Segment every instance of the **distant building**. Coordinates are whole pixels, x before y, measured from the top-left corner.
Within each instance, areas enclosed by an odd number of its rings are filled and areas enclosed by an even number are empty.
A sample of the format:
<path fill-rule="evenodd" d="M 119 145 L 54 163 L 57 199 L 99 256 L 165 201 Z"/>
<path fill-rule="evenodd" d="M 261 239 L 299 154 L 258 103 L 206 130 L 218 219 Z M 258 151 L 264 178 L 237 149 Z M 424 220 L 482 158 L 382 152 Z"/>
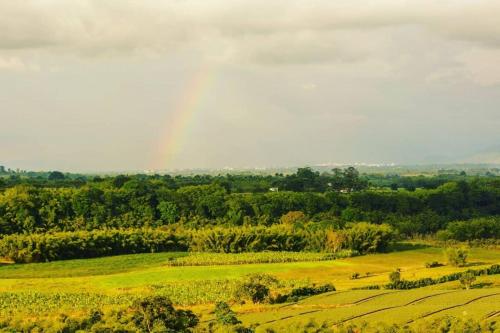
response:
<path fill-rule="evenodd" d="M 277 187 L 272 187 L 268 189 L 270 190 L 268 191 L 275 192 L 279 192 L 279 188 Z"/>

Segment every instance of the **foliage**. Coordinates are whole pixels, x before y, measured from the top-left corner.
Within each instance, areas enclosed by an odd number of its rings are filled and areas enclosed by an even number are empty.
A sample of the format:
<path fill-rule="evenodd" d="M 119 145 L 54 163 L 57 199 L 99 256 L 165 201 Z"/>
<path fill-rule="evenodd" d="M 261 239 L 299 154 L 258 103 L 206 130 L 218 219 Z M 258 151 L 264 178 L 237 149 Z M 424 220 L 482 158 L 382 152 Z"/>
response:
<path fill-rule="evenodd" d="M 302 251 L 307 249 L 308 238 L 314 236 L 303 230 L 296 230 L 280 226 L 273 226 L 269 227 L 263 227 L 213 228 L 201 230 L 192 233 L 191 243 L 190 247 L 192 251 L 201 252 L 215 252 L 230 253 L 249 252 L 272 251 Z M 311 249 L 317 251 L 320 249 Z"/>
<path fill-rule="evenodd" d="M 384 286 L 387 289 L 410 289 L 419 288 L 442 283 L 464 279 L 465 283 L 473 282 L 472 276 L 491 275 L 495 275 L 500 274 L 500 265 L 493 265 L 488 268 L 475 270 L 470 269 L 465 272 L 454 273 L 442 276 L 438 278 L 424 278 L 412 281 L 400 279 L 398 281 L 394 280 Z"/>
<path fill-rule="evenodd" d="M 287 225 L 293 225 L 297 223 L 306 222 L 307 218 L 305 214 L 303 212 L 299 211 L 291 211 L 281 216 L 280 221 L 280 223 Z"/>
<path fill-rule="evenodd" d="M 139 330 L 147 332 L 189 332 L 189 328 L 195 327 L 198 323 L 198 317 L 188 310 L 176 310 L 169 299 L 159 296 L 152 296 L 135 302 L 127 311 L 128 316 L 132 311 L 132 320 L 134 324 Z"/>
<path fill-rule="evenodd" d="M 473 219 L 469 221 L 458 221 L 452 222 L 447 225 L 446 229 L 439 233 L 438 237 L 443 240 L 447 240 L 452 239 L 460 241 L 465 241 L 485 239 L 490 239 L 488 238 L 496 239 L 500 238 L 500 216 L 495 216 L 493 217 Z"/>
<path fill-rule="evenodd" d="M 63 179 L 55 173 L 48 181 L 48 173 L 41 179 L 5 178 L 0 185 L 0 234 L 31 233 L 119 228 L 158 227 L 177 223 L 197 228 L 209 225 L 230 226 L 276 224 L 282 219 L 295 224 L 315 223 L 321 226 L 340 227 L 346 222 L 363 221 L 378 224 L 387 223 L 404 235 L 429 234 L 445 228 L 449 221 L 464 220 L 464 222 L 450 224 L 447 236 L 458 239 L 498 237 L 498 217 L 481 221 L 483 217 L 500 215 L 500 182 L 496 177 L 473 179 L 452 178 L 450 182 L 440 182 L 426 189 L 389 191 L 379 188 L 367 188 L 365 180 L 352 168 L 321 174 L 305 168 L 292 175 L 258 176 L 243 175 L 213 176 L 147 176 L 143 175 L 106 177 L 96 177 L 65 175 Z M 280 187 L 280 192 L 268 192 L 269 187 Z M 469 224 L 466 220 L 478 218 Z M 295 216 L 301 212 L 305 215 Z"/>
<path fill-rule="evenodd" d="M 476 275 L 473 273 L 475 272 L 468 271 L 464 273 L 461 276 L 459 280 L 461 284 L 464 289 L 470 289 L 470 288 L 475 280 L 476 280 Z"/>
<path fill-rule="evenodd" d="M 426 268 L 433 268 L 443 266 L 443 264 L 442 264 L 437 261 L 429 261 L 431 262 L 426 262 L 425 265 Z"/>
<path fill-rule="evenodd" d="M 185 251 L 189 248 L 186 237 L 172 232 L 155 229 L 128 229 L 126 230 L 102 230 L 67 232 L 60 232 L 49 234 L 8 235 L 0 240 L 0 256 L 4 257 L 19 263 L 39 262 L 79 258 L 89 258 L 121 254 L 176 251 Z"/>
<path fill-rule="evenodd" d="M 387 225 L 375 225 L 367 223 L 357 223 L 352 225 L 344 230 L 340 231 L 343 235 L 344 243 L 343 248 L 352 249 L 363 253 L 378 252 L 386 250 L 391 240 L 393 240 L 395 235 L 393 229 Z"/>
<path fill-rule="evenodd" d="M 401 276 L 400 269 L 397 269 L 395 270 L 389 274 L 389 280 L 391 284 L 396 284 L 400 282 L 401 280 Z"/>
<path fill-rule="evenodd" d="M 172 251 L 217 252 L 226 253 L 277 251 L 317 251 L 333 251 L 329 247 L 328 236 L 332 231 L 322 229 L 318 230 L 300 229 L 277 225 L 269 227 L 237 227 L 229 228 L 215 227 L 196 230 L 186 229 L 152 229 L 148 228 L 134 229 L 115 229 L 37 234 L 9 235 L 0 239 L 0 257 L 4 257 L 19 263 L 38 262 L 79 258 L 89 258 L 121 254 Z M 371 225 L 364 222 L 336 232 L 343 235 L 337 239 L 342 241 L 335 245 L 337 253 L 329 258 L 335 258 L 349 256 L 359 253 L 380 251 L 385 249 L 394 236 L 390 227 L 383 225 Z M 278 255 L 273 259 L 266 262 L 288 261 Z"/>
<path fill-rule="evenodd" d="M 239 301 L 246 300 L 250 300 L 254 303 L 262 303 L 269 300 L 270 288 L 278 283 L 278 280 L 273 276 L 265 274 L 250 274 L 244 279 L 240 282 L 235 291 L 234 295 L 234 299 Z"/>
<path fill-rule="evenodd" d="M 336 291 L 335 287 L 331 284 L 327 284 L 319 286 L 306 286 L 292 289 L 290 293 L 283 295 L 279 295 L 271 301 L 273 303 L 296 302 L 304 297 L 316 295 L 321 294 L 328 292 Z"/>
<path fill-rule="evenodd" d="M 174 308 L 170 300 L 164 297 L 158 296 L 153 296 L 137 300 L 129 306 L 123 307 L 104 313 L 100 310 L 91 310 L 88 315 L 83 318 L 72 318 L 64 314 L 60 314 L 58 318 L 50 320 L 37 322 L 29 321 L 13 321 L 0 323 L 0 331 L 5 332 L 57 332 L 74 333 L 83 331 L 100 333 L 111 332 L 119 332 L 128 333 L 137 332 L 144 333 L 148 332 L 167 333 L 187 333 L 198 324 L 199 320 L 197 316 L 192 312 L 188 310 L 178 310 Z"/>
<path fill-rule="evenodd" d="M 462 247 L 449 247 L 451 248 L 447 248 L 445 252 L 446 254 L 447 259 L 450 264 L 457 267 L 461 267 L 465 266 L 469 252 L 468 248 Z"/>
<path fill-rule="evenodd" d="M 352 251 L 343 250 L 337 253 L 322 253 L 300 252 L 283 252 L 279 251 L 271 252 L 252 252 L 232 254 L 222 253 L 212 253 L 194 252 L 182 257 L 178 257 L 168 262 L 169 266 L 203 266 L 207 265 L 211 266 L 216 265 L 237 265 L 259 263 L 278 263 L 295 262 L 318 261 L 323 261 L 349 257 L 353 255 Z"/>
<path fill-rule="evenodd" d="M 233 325 L 240 324 L 241 322 L 236 316 L 235 312 L 234 312 L 226 302 L 217 302 L 215 306 L 214 312 L 216 320 L 219 324 L 226 325 Z"/>

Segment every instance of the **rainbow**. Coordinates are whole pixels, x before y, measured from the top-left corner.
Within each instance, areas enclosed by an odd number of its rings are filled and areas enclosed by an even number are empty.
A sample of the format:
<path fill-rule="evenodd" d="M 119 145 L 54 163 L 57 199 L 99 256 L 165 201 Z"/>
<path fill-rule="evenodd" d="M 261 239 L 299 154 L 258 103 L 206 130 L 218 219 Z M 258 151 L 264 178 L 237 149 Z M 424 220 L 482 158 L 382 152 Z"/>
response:
<path fill-rule="evenodd" d="M 205 65 L 200 67 L 198 71 L 189 79 L 174 109 L 174 114 L 173 119 L 169 117 L 164 134 L 159 146 L 159 151 L 153 167 L 155 169 L 164 169 L 171 168 L 172 163 L 180 150 L 185 139 L 188 127 L 195 117 L 196 111 L 200 109 L 201 103 L 208 90 L 208 88 L 213 80 L 213 70 L 208 66 Z"/>

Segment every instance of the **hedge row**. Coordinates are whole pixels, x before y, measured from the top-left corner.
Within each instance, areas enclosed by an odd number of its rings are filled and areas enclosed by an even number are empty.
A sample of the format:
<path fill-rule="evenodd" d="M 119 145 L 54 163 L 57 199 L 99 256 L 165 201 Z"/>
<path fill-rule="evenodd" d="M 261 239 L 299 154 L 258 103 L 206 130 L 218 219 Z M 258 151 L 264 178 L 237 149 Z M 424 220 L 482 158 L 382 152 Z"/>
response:
<path fill-rule="evenodd" d="M 383 225 L 372 225 L 365 223 L 359 223 L 340 231 L 295 229 L 289 226 L 214 228 L 193 230 L 189 229 L 116 229 L 52 233 L 44 234 L 19 234 L 6 236 L 0 240 L 0 256 L 21 263 L 97 257 L 123 254 L 176 251 L 184 251 L 234 253 L 246 252 L 279 251 L 339 252 L 343 250 L 350 250 L 361 253 L 381 251 L 385 250 L 394 235 L 390 227 Z"/>
<path fill-rule="evenodd" d="M 496 264 L 487 268 L 475 270 L 468 270 L 465 272 L 459 272 L 446 275 L 434 279 L 432 278 L 424 278 L 417 280 L 412 281 L 406 280 L 402 280 L 384 285 L 384 289 L 395 289 L 402 290 L 419 288 L 437 284 L 460 280 L 463 275 L 467 273 L 472 274 L 475 276 L 500 274 L 500 265 Z"/>
<path fill-rule="evenodd" d="M 102 230 L 67 232 L 44 234 L 10 235 L 0 239 L 0 256 L 18 263 L 40 262 L 80 258 L 89 258 L 124 254 L 156 252 L 183 251 L 188 251 L 188 241 L 186 235 L 178 235 L 168 231 L 148 229 L 140 229 L 118 230 Z"/>

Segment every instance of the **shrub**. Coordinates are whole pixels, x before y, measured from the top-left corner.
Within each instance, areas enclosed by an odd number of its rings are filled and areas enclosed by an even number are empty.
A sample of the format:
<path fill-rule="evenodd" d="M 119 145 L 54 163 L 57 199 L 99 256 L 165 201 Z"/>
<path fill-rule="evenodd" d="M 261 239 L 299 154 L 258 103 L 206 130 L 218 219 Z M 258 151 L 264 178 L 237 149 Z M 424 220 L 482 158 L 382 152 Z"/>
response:
<path fill-rule="evenodd" d="M 424 278 L 417 280 L 412 281 L 400 279 L 398 282 L 393 282 L 389 283 L 384 286 L 387 289 L 410 289 L 419 288 L 442 283 L 464 279 L 464 282 L 467 283 L 471 275 L 475 276 L 486 275 L 493 275 L 500 274 L 500 265 L 493 265 L 488 268 L 481 269 L 475 270 L 469 270 L 465 272 L 459 272 L 446 275 L 442 276 L 438 278 Z"/>
<path fill-rule="evenodd" d="M 127 229 L 121 230 L 111 229 L 107 230 L 79 231 L 75 232 L 59 232 L 46 234 L 10 235 L 0 239 L 0 255 L 13 261 L 19 263 L 39 262 L 68 259 L 87 258 L 124 254 L 173 251 L 187 251 L 188 241 L 185 235 L 157 229 Z"/>
<path fill-rule="evenodd" d="M 328 292 L 331 292 L 336 290 L 332 284 L 326 284 L 317 287 L 313 286 L 311 287 L 307 286 L 293 289 L 289 294 L 283 295 L 278 295 L 273 301 L 273 303 L 296 302 L 303 297 L 316 295 Z"/>
<path fill-rule="evenodd" d="M 399 283 L 401 280 L 401 275 L 400 270 L 398 267 L 397 269 L 390 273 L 389 275 L 389 279 L 390 283 L 395 284 Z"/>
<path fill-rule="evenodd" d="M 323 229 L 311 230 L 280 225 L 268 227 L 260 226 L 231 227 L 233 228 L 213 227 L 193 230 L 177 228 L 159 229 L 144 228 L 140 229 L 110 229 L 86 231 L 71 231 L 42 234 L 13 234 L 0 238 L 0 257 L 4 257 L 20 263 L 96 257 L 123 254 L 190 250 L 196 252 L 212 252 L 229 253 L 275 251 L 287 251 L 298 252 L 303 251 L 326 252 L 335 251 L 335 257 L 343 257 L 355 254 L 384 250 L 393 238 L 392 230 L 389 226 L 361 223 L 350 226 L 348 229 L 335 232 Z M 331 244 L 333 235 L 338 235 L 335 246 Z"/>
<path fill-rule="evenodd" d="M 446 250 L 446 255 L 448 262 L 452 265 L 457 267 L 461 267 L 465 266 L 469 252 L 468 248 L 462 247 L 460 248 L 456 247 L 452 247 L 447 249 Z"/>
<path fill-rule="evenodd" d="M 160 296 L 152 296 L 141 300 L 135 301 L 129 310 L 128 310 L 132 315 L 134 325 L 142 331 L 149 332 L 153 331 L 158 332 L 189 332 L 189 329 L 197 325 L 199 320 L 190 310 L 175 310 L 170 299 Z"/>
<path fill-rule="evenodd" d="M 426 262 L 425 265 L 426 268 L 433 268 L 443 266 L 442 264 L 436 261 L 432 261 L 430 262 Z"/>
<path fill-rule="evenodd" d="M 458 221 L 449 223 L 444 232 L 440 233 L 440 238 L 444 240 L 451 239 L 462 241 L 485 239 L 496 239 L 500 238 L 500 216 L 493 216 L 495 217 L 473 219 L 469 221 Z"/>
<path fill-rule="evenodd" d="M 249 252 L 272 251 L 301 251 L 305 249 L 310 238 L 310 234 L 306 231 L 302 230 L 294 230 L 285 226 L 278 225 L 269 227 L 240 227 L 226 228 L 218 227 L 214 228 L 197 230 L 192 232 L 191 239 L 190 250 L 196 252 L 217 252 L 230 253 Z"/>
<path fill-rule="evenodd" d="M 246 277 L 237 287 L 235 291 L 234 298 L 241 301 L 244 300 L 250 300 L 254 303 L 261 303 L 269 300 L 270 287 L 277 284 L 278 280 L 274 277 L 270 275 L 264 274 L 251 274 Z"/>
<path fill-rule="evenodd" d="M 351 225 L 346 229 L 341 231 L 345 238 L 343 248 L 346 248 L 356 250 L 362 253 L 366 253 L 382 251 L 386 250 L 389 244 L 394 238 L 394 230 L 387 224 L 378 225 L 367 223 L 357 223 Z"/>
<path fill-rule="evenodd" d="M 235 312 L 233 311 L 232 310 L 228 304 L 224 302 L 218 302 L 215 307 L 214 312 L 217 323 L 224 325 L 233 325 L 240 324 L 241 322 L 236 316 Z"/>
<path fill-rule="evenodd" d="M 350 279 L 352 280 L 359 279 L 360 277 L 360 273 L 356 272 L 355 272 L 351 274 Z"/>
<path fill-rule="evenodd" d="M 302 211 L 291 211 L 281 216 L 280 221 L 281 224 L 289 225 L 293 225 L 297 223 L 306 222 L 307 217 L 306 216 Z"/>
<path fill-rule="evenodd" d="M 461 284 L 464 289 L 470 289 L 470 288 L 475 280 L 476 280 L 476 277 L 473 271 L 468 271 L 464 273 L 463 273 L 460 278 L 459 280 Z"/>

